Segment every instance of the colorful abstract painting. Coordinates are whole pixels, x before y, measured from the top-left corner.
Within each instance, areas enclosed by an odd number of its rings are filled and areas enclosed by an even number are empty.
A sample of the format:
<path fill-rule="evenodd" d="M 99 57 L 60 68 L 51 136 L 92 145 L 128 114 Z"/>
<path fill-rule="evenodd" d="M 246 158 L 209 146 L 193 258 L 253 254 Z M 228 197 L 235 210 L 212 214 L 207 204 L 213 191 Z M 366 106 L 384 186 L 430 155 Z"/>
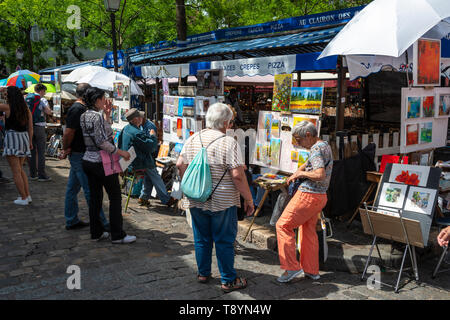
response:
<path fill-rule="evenodd" d="M 418 128 L 418 124 L 410 124 L 406 125 L 406 145 L 414 145 L 419 143 L 419 137 L 418 132 L 419 132 Z"/>
<path fill-rule="evenodd" d="M 422 99 L 421 97 L 408 97 L 407 101 L 408 105 L 407 114 L 407 118 L 419 118 L 420 116 L 421 105 Z"/>
<path fill-rule="evenodd" d="M 450 95 L 440 95 L 439 97 L 439 101 L 438 116 L 449 116 L 450 114 Z"/>
<path fill-rule="evenodd" d="M 291 92 L 293 76 L 292 74 L 280 74 L 274 76 L 274 87 L 273 91 L 272 110 L 275 111 L 289 111 Z"/>
<path fill-rule="evenodd" d="M 320 115 L 323 95 L 323 87 L 294 87 L 291 89 L 290 110 L 292 112 L 307 114 Z"/>
<path fill-rule="evenodd" d="M 414 45 L 414 62 L 413 66 L 414 76 L 414 85 L 419 86 L 439 86 L 441 73 L 440 67 L 441 45 L 441 40 L 427 39 L 422 38 L 417 41 Z"/>
<path fill-rule="evenodd" d="M 432 142 L 432 128 L 433 124 L 432 122 L 428 122 L 426 123 L 421 123 L 420 126 L 420 144 L 428 143 Z"/>
<path fill-rule="evenodd" d="M 434 96 L 426 96 L 428 97 L 423 97 L 422 108 L 422 115 L 424 118 L 429 117 L 433 117 L 434 115 Z"/>

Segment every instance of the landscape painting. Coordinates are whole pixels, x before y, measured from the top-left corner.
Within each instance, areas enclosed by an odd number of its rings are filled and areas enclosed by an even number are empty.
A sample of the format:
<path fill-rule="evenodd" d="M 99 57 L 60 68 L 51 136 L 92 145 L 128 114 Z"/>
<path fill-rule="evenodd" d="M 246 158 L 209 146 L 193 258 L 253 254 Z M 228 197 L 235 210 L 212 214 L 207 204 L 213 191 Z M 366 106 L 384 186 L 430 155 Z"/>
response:
<path fill-rule="evenodd" d="M 436 190 L 432 189 L 413 187 L 411 187 L 408 193 L 404 210 L 407 211 L 411 211 L 428 215 L 432 215 L 436 194 Z"/>
<path fill-rule="evenodd" d="M 291 91 L 290 107 L 290 111 L 293 112 L 306 114 L 319 115 L 321 114 L 321 110 L 323 94 L 323 87 L 293 87 Z"/>
<path fill-rule="evenodd" d="M 397 208 L 402 208 L 404 202 L 407 186 L 405 185 L 390 183 L 384 183 L 380 194 L 380 198 L 379 205 L 382 206 Z"/>
<path fill-rule="evenodd" d="M 292 84 L 293 76 L 292 74 L 279 74 L 274 76 L 274 87 L 273 91 L 272 110 L 275 111 L 289 111 Z"/>
<path fill-rule="evenodd" d="M 418 124 L 409 124 L 407 125 L 406 126 L 406 146 L 418 144 L 419 143 L 418 128 Z"/>
<path fill-rule="evenodd" d="M 420 126 L 420 144 L 428 143 L 432 142 L 432 127 L 433 123 L 432 122 L 428 122 L 426 123 L 421 123 Z"/>

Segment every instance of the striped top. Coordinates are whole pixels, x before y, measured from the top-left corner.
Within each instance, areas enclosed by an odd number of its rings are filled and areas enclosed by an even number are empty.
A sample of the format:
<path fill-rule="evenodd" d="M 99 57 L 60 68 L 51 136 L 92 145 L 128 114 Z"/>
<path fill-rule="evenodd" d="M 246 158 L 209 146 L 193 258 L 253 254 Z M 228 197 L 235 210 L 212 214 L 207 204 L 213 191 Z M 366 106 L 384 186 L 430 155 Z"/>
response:
<path fill-rule="evenodd" d="M 212 189 L 214 189 L 220 180 L 225 171 L 228 170 L 222 180 L 213 194 L 211 199 L 203 203 L 187 199 L 187 203 L 190 209 L 193 207 L 212 212 L 222 211 L 234 206 L 240 207 L 240 195 L 233 182 L 229 171 L 243 165 L 242 155 L 237 143 L 233 137 L 225 136 L 221 131 L 210 129 L 201 130 L 201 140 L 205 148 L 212 142 L 214 142 L 207 148 L 208 162 L 210 166 L 212 181 Z M 200 150 L 201 146 L 199 135 L 198 133 L 190 137 L 184 145 L 180 155 L 185 164 L 189 164 Z"/>

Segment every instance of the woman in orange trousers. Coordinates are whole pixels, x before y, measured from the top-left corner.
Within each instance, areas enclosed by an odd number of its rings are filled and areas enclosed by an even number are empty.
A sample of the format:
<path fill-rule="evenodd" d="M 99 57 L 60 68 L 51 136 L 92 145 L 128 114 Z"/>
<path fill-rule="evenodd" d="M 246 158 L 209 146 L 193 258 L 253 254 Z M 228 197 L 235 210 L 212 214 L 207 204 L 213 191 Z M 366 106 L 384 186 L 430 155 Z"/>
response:
<path fill-rule="evenodd" d="M 327 197 L 326 193 L 329 186 L 333 163 L 331 148 L 328 143 L 319 139 L 317 130 L 313 123 L 303 120 L 294 127 L 293 134 L 296 144 L 310 151 L 310 155 L 306 163 L 299 168 L 288 180 L 289 184 L 296 180 L 300 180 L 299 188 L 283 212 L 276 225 L 279 257 L 281 268 L 286 271 L 276 280 L 285 283 L 303 274 L 315 280 L 319 279 L 319 244 L 316 231 L 316 225 L 318 216 L 327 203 Z M 295 228 L 299 228 L 300 246 L 300 262 L 296 258 Z"/>

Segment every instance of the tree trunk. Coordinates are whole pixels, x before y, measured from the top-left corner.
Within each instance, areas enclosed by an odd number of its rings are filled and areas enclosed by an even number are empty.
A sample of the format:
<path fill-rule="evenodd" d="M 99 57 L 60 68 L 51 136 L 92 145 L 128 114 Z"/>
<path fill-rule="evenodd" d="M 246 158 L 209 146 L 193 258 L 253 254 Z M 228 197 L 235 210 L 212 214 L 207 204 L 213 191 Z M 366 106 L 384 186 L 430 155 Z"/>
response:
<path fill-rule="evenodd" d="M 32 28 L 30 27 L 26 29 L 25 29 L 27 45 L 28 54 L 29 62 L 28 61 L 29 66 L 29 70 L 32 71 L 34 69 L 34 65 L 33 61 L 34 59 L 32 47 L 31 32 Z"/>
<path fill-rule="evenodd" d="M 185 8 L 185 0 L 176 0 L 176 23 L 177 35 L 178 41 L 186 41 L 187 35 L 186 13 Z"/>

